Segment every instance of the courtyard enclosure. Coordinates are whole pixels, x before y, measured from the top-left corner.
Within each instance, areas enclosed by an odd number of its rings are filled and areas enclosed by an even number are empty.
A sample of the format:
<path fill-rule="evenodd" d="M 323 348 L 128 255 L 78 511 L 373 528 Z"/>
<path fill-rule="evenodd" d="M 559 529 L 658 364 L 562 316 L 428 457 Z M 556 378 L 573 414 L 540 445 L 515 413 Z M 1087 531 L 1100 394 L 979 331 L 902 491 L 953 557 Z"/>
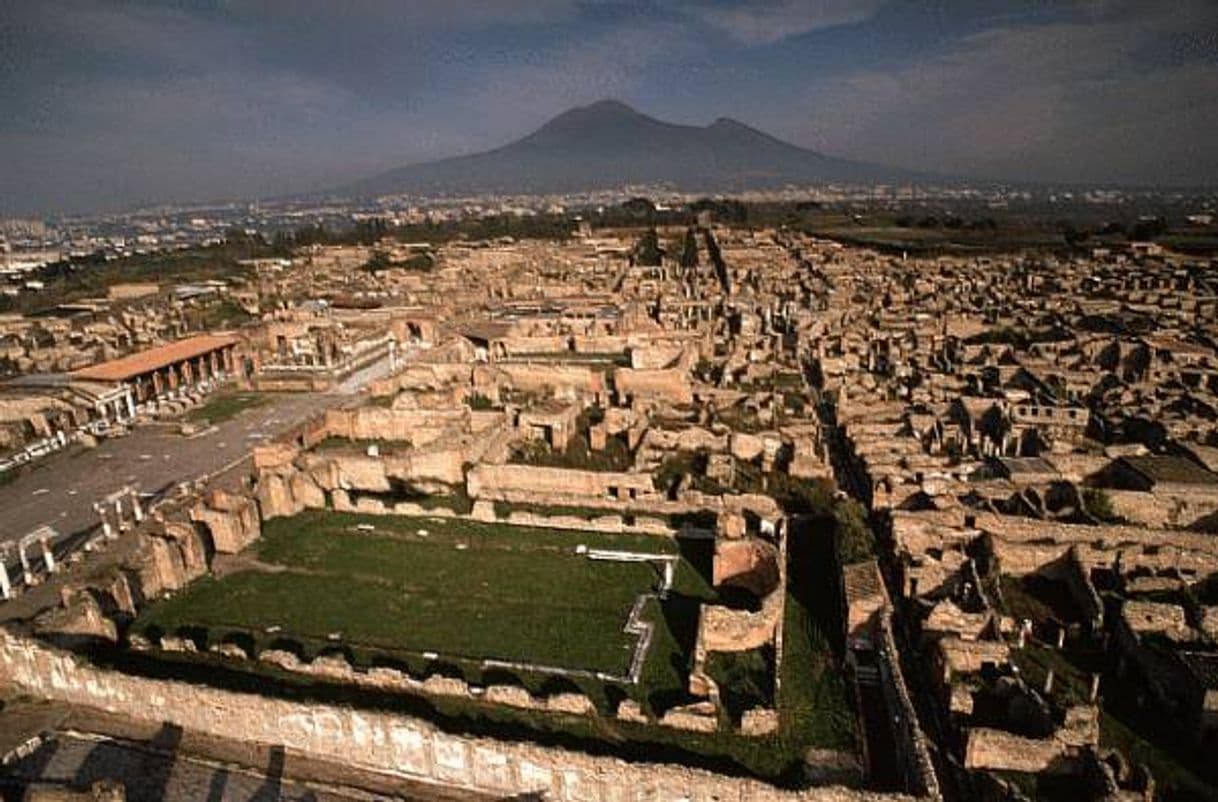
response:
<path fill-rule="evenodd" d="M 788 643 L 775 698 L 768 698 L 749 655 L 716 659 L 710 667 L 716 679 L 744 682 L 721 689 L 738 724 L 743 709 L 763 702 L 778 708 L 777 729 L 765 736 L 749 736 L 736 731 L 700 732 L 679 728 L 672 711 L 699 700 L 687 690 L 700 608 L 721 599 L 711 583 L 714 540 L 559 530 L 460 519 L 315 512 L 265 522 L 261 539 L 241 554 L 223 558 L 215 571 L 143 611 L 130 631 L 172 649 L 117 657 L 124 669 L 163 677 L 193 677 L 234 689 L 266 687 L 257 677 L 271 678 L 291 696 L 413 711 L 456 731 L 502 736 L 519 734 L 591 752 L 645 759 L 660 757 L 801 786 L 807 749 L 841 758 L 853 751 L 857 735 L 830 641 L 836 608 L 831 599 L 788 596 L 784 624 Z M 633 610 L 652 629 L 636 683 L 624 676 L 641 638 L 625 629 Z M 351 679 L 382 677 L 399 670 L 409 694 L 385 693 L 383 683 L 349 685 Z M 583 548 L 656 557 L 656 561 L 624 562 L 593 560 Z M 591 708 L 553 708 L 563 693 L 586 697 Z M 828 568 L 823 552 L 808 560 L 801 549 L 802 573 Z M 670 590 L 662 595 L 666 559 L 675 559 Z M 334 657 L 355 670 L 330 674 Z M 624 712 L 633 704 L 639 712 L 637 720 Z M 220 658 L 236 653 L 261 660 Z M 832 532 L 821 523 L 821 542 Z"/>
<path fill-rule="evenodd" d="M 640 636 L 626 630 L 633 606 L 658 592 L 664 580 L 662 561 L 622 562 L 589 558 L 586 545 L 665 557 L 676 549 L 660 538 L 580 534 L 442 518 L 382 517 L 372 523 L 352 515 L 308 513 L 268 523 L 250 559 L 221 578 L 203 578 L 173 597 L 148 608 L 136 627 L 171 634 L 203 628 L 212 642 L 238 632 L 260 637 L 270 630 L 281 632 L 280 639 L 299 638 L 303 647 L 342 644 L 359 651 L 415 660 L 430 652 L 445 660 L 526 664 L 557 673 L 626 677 Z M 696 568 L 683 561 L 684 582 L 696 582 Z"/>

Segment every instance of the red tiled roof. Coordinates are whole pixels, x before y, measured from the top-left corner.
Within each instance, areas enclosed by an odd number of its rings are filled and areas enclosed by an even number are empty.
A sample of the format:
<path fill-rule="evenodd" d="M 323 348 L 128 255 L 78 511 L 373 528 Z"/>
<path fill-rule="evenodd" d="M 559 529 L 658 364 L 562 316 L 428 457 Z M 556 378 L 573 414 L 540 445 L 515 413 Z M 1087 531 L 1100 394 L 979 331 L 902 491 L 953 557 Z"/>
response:
<path fill-rule="evenodd" d="M 197 357 L 239 342 L 238 337 L 227 335 L 199 335 L 159 346 L 137 353 L 77 370 L 72 374 L 79 378 L 106 381 L 123 381 L 181 361 Z"/>

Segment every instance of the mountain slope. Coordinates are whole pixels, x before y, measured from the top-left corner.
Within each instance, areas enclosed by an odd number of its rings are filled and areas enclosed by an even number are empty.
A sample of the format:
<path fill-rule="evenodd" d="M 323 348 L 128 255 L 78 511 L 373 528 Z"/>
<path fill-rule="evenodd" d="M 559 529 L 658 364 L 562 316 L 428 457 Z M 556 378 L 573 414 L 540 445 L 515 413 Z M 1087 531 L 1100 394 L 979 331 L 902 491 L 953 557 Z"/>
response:
<path fill-rule="evenodd" d="M 634 184 L 670 184 L 689 191 L 733 190 L 825 182 L 871 183 L 914 180 L 918 175 L 901 170 L 829 157 L 782 141 L 733 120 L 722 118 L 705 127 L 671 124 L 648 117 L 617 101 L 603 101 L 564 112 L 527 136 L 495 150 L 395 169 L 344 188 L 343 194 L 370 196 L 393 194 L 534 193 L 569 192 Z"/>

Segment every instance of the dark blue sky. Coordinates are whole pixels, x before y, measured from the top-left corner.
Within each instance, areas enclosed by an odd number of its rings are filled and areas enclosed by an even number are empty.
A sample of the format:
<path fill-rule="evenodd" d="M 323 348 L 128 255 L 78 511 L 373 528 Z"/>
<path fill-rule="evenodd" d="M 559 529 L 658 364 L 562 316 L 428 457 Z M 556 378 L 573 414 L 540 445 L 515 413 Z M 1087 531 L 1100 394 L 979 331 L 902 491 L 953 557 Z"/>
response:
<path fill-rule="evenodd" d="M 700 124 L 729 115 L 796 143 L 836 155 L 958 175 L 1063 181 L 1218 185 L 1218 2 L 1211 0 L 1096 1 L 898 0 L 649 0 L 334 0 L 179 0 L 175 2 L 79 0 L 0 0 L 0 214 L 78 211 L 165 200 L 242 198 L 324 187 L 411 162 L 484 149 L 520 136 L 566 108 L 613 96 L 664 120 Z"/>

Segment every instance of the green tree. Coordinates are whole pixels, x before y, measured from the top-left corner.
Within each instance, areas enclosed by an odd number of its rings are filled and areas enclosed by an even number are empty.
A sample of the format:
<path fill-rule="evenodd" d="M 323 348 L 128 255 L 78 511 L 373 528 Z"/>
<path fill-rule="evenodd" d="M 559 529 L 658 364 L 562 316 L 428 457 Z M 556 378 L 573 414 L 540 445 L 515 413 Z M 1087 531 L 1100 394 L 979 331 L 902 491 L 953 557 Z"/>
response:
<path fill-rule="evenodd" d="M 387 253 L 379 249 L 373 251 L 369 259 L 364 266 L 365 270 L 372 273 L 377 273 L 390 267 L 390 260 Z"/>
<path fill-rule="evenodd" d="M 684 242 L 680 260 L 681 267 L 686 268 L 690 268 L 697 267 L 699 263 L 698 250 L 696 235 L 692 227 L 686 230 Z"/>
<path fill-rule="evenodd" d="M 640 239 L 635 248 L 635 263 L 643 266 L 660 266 L 663 255 L 659 245 L 657 230 L 653 227 L 647 230 Z"/>
<path fill-rule="evenodd" d="M 1141 219 L 1135 223 L 1129 234 L 1129 239 L 1133 241 L 1149 241 L 1158 237 L 1167 232 L 1168 228 L 1168 222 L 1162 217 L 1154 217 Z"/>

